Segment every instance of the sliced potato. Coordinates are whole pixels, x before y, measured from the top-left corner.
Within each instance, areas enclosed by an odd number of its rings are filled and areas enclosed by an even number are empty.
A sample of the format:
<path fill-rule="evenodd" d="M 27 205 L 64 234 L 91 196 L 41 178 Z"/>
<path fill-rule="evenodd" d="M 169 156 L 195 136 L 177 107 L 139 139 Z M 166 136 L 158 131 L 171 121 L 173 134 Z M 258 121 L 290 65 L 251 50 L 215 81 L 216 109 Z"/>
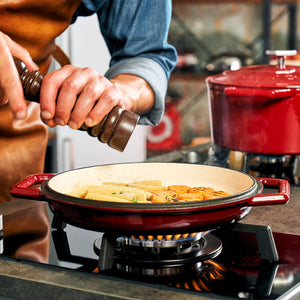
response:
<path fill-rule="evenodd" d="M 67 195 L 76 197 L 81 198 L 85 198 L 85 197 L 88 192 L 88 191 L 87 187 L 78 186 L 71 192 L 67 193 Z"/>
<path fill-rule="evenodd" d="M 82 198 L 103 201 L 108 201 L 140 203 L 167 203 L 180 201 L 185 202 L 198 201 L 223 197 L 229 196 L 230 194 L 224 191 L 217 191 L 210 187 L 205 187 L 201 186 L 192 188 L 186 185 L 175 185 L 163 186 L 161 180 L 145 180 L 141 181 L 136 181 L 128 183 L 124 182 L 105 182 L 101 185 L 95 185 L 77 186 L 69 195 Z"/>
<path fill-rule="evenodd" d="M 120 202 L 124 202 L 128 203 L 129 201 L 126 199 L 125 199 L 118 197 L 114 197 L 107 195 L 100 194 L 98 193 L 88 192 L 86 196 L 85 195 L 85 199 L 95 200 L 102 201 L 106 201 L 113 202 L 111 201 Z"/>
<path fill-rule="evenodd" d="M 109 185 L 105 185 L 103 186 L 87 186 L 87 190 L 90 192 L 102 194 L 107 195 L 111 195 L 119 197 L 123 198 L 122 197 L 122 195 L 127 194 L 135 194 L 137 198 L 141 200 L 139 201 L 145 201 L 149 198 L 151 197 L 151 193 L 150 193 L 145 190 L 132 187 L 124 186 Z"/>

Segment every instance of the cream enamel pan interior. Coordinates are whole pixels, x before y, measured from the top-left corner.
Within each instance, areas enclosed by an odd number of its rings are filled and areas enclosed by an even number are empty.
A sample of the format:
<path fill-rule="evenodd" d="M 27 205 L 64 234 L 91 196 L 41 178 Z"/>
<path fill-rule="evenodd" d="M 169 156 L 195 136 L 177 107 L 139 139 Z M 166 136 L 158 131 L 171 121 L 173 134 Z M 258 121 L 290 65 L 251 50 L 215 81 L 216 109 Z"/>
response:
<path fill-rule="evenodd" d="M 247 174 L 228 169 L 203 165 L 168 163 L 128 163 L 124 164 L 106 165 L 84 168 L 65 172 L 54 176 L 46 182 L 46 194 L 59 193 L 53 196 L 65 195 L 75 190 L 77 186 L 94 185 L 98 185 L 108 181 L 113 182 L 124 182 L 160 179 L 163 185 L 172 185 L 181 184 L 191 186 L 204 186 L 211 187 L 217 190 L 222 190 L 228 192 L 232 196 L 211 200 L 180 203 L 158 204 L 148 204 L 122 203 L 88 200 L 84 199 L 87 205 L 105 206 L 116 205 L 120 207 L 126 206 L 133 208 L 146 207 L 150 209 L 168 207 L 187 206 L 203 206 L 233 201 L 241 198 L 246 198 L 254 195 L 260 192 L 261 186 L 253 177 Z M 70 201 L 76 201 L 76 197 L 68 197 Z"/>
<path fill-rule="evenodd" d="M 170 163 L 156 163 L 132 163 L 96 166 L 73 170 L 57 174 L 32 174 L 14 186 L 11 190 L 11 195 L 19 197 L 47 201 L 50 208 L 58 218 L 69 224 L 83 228 L 97 231 L 118 233 L 123 232 L 127 234 L 148 232 L 167 233 L 191 232 L 191 230 L 203 231 L 240 220 L 248 214 L 253 206 L 263 205 L 284 204 L 289 201 L 289 185 L 286 180 L 270 178 L 256 178 L 244 173 L 224 168 L 201 165 Z M 69 196 L 68 193 L 72 192 L 78 186 L 101 184 L 103 182 L 126 182 L 161 179 L 163 185 L 173 185 L 182 184 L 190 186 L 205 186 L 231 193 L 228 197 L 200 201 L 169 203 L 128 203 L 108 201 L 98 201 Z M 263 193 L 264 186 L 278 187 L 278 193 L 267 194 Z"/>

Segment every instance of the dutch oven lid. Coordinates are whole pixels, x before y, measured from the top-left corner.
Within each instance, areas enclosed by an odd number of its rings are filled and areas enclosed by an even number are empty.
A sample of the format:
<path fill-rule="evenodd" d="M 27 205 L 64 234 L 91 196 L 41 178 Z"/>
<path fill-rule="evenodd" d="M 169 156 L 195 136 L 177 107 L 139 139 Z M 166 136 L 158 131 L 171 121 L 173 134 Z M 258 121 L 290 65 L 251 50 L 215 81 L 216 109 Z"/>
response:
<path fill-rule="evenodd" d="M 288 56 L 295 56 L 298 52 L 295 50 L 288 51 L 282 50 L 278 50 L 274 51 L 266 51 L 266 54 L 277 58 L 277 65 L 262 65 L 250 66 L 246 67 L 233 71 L 229 70 L 217 75 L 208 77 L 207 81 L 211 83 L 216 84 L 228 86 L 250 87 L 261 88 L 300 88 L 300 67 L 294 66 L 289 66 L 285 65 L 285 58 Z"/>

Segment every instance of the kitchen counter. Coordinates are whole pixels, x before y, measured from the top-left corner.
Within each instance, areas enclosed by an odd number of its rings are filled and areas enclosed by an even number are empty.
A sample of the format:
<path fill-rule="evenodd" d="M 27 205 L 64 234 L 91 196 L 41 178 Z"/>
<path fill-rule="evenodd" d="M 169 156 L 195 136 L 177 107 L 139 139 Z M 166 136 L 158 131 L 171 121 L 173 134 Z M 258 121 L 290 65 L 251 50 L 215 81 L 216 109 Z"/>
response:
<path fill-rule="evenodd" d="M 254 224 L 261 225 L 269 225 L 273 232 L 279 232 L 283 233 L 300 235 L 300 187 L 291 187 L 291 195 L 290 200 L 287 204 L 283 205 L 274 205 L 270 206 L 254 207 L 248 216 L 244 218 L 241 222 L 244 223 Z"/>
<path fill-rule="evenodd" d="M 159 286 L 135 283 L 129 281 L 112 278 L 101 275 L 101 280 L 97 274 L 80 273 L 55 267 L 47 267 L 37 264 L 22 262 L 17 262 L 14 260 L 4 259 L 0 258 L 0 297 L 2 299 L 6 299 L 1 296 L 8 297 L 7 299 L 43 299 L 58 299 L 62 300 L 69 299 L 86 299 L 90 300 L 95 299 L 171 299 L 169 300 L 186 299 L 208 299 L 210 298 L 200 296 L 195 293 L 183 293 L 174 289 L 169 289 L 165 286 Z"/>
<path fill-rule="evenodd" d="M 82 299 L 171 299 L 213 299 L 209 294 L 201 294 L 191 291 L 183 291 L 154 284 L 139 283 L 118 279 L 103 275 L 91 274 L 66 269 L 62 268 L 12 259 L 0 256 L 0 296 L 10 299 L 41 299 L 41 294 L 43 299 L 71 299 L 75 298 Z M 287 205 L 257 207 L 253 208 L 249 215 L 240 222 L 245 223 L 263 225 L 269 225 L 273 232 L 279 232 L 300 235 L 300 187 L 291 187 L 291 199 Z M 223 296 L 218 299 L 230 299 Z"/>

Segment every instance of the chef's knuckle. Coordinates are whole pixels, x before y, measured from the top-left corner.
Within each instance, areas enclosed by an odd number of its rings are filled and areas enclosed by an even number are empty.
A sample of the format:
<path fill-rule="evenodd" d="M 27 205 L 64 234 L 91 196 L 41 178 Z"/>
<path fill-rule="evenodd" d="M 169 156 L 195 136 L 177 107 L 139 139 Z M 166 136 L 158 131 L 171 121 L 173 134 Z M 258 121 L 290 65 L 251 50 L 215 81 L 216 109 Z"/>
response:
<path fill-rule="evenodd" d="M 70 69 L 72 69 L 72 65 L 65 65 L 61 67 L 61 70 L 66 71 Z"/>
<path fill-rule="evenodd" d="M 62 87 L 62 88 L 68 92 L 73 92 L 71 91 L 77 90 L 78 82 L 77 84 L 76 80 L 71 80 L 67 79 L 63 82 Z"/>
<path fill-rule="evenodd" d="M 115 94 L 115 95 L 119 93 L 119 88 L 114 85 L 112 85 L 109 89 L 110 93 Z"/>
<path fill-rule="evenodd" d="M 112 86 L 112 87 L 108 88 L 106 93 L 105 96 L 106 101 L 107 101 L 111 104 L 116 104 L 119 100 L 119 93 L 117 88 Z"/>
<path fill-rule="evenodd" d="M 97 76 L 97 72 L 93 69 L 90 67 L 86 67 L 83 69 L 84 73 L 86 73 L 87 76 Z"/>
<path fill-rule="evenodd" d="M 112 95 L 109 93 L 108 92 L 105 96 L 105 100 L 107 103 L 112 105 L 113 104 L 116 102 L 113 96 L 114 95 Z"/>
<path fill-rule="evenodd" d="M 99 82 L 100 83 L 104 86 L 108 88 L 109 87 L 113 84 L 106 78 L 106 77 L 99 74 L 97 75 L 97 79 Z"/>
<path fill-rule="evenodd" d="M 42 85 L 45 86 L 45 85 L 48 86 L 53 81 L 54 77 L 54 73 L 48 73 L 43 79 Z"/>
<path fill-rule="evenodd" d="M 89 97 L 87 98 L 92 98 L 92 99 L 96 98 L 98 94 L 96 88 L 92 85 L 87 85 L 85 88 L 85 94 Z"/>

